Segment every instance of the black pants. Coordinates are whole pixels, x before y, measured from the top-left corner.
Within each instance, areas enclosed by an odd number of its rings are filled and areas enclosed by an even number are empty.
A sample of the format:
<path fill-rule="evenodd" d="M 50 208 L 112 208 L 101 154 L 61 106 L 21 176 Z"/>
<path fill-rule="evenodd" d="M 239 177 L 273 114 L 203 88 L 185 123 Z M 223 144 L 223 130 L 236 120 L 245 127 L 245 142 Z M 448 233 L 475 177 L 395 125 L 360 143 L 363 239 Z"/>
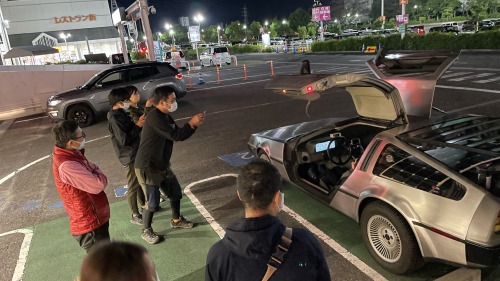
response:
<path fill-rule="evenodd" d="M 139 210 L 138 203 L 141 207 L 145 205 L 145 198 L 144 193 L 138 180 L 135 171 L 134 167 L 134 163 L 129 164 L 131 165 L 126 166 L 127 172 L 127 183 L 128 187 L 127 196 L 128 203 L 131 210 L 132 214 L 136 215 L 139 214 Z"/>
<path fill-rule="evenodd" d="M 94 230 L 80 235 L 73 235 L 73 236 L 78 243 L 79 243 L 80 247 L 84 249 L 88 252 L 92 246 L 93 246 L 99 243 L 110 241 L 109 228 L 109 221 L 105 223 L 105 224 Z"/>

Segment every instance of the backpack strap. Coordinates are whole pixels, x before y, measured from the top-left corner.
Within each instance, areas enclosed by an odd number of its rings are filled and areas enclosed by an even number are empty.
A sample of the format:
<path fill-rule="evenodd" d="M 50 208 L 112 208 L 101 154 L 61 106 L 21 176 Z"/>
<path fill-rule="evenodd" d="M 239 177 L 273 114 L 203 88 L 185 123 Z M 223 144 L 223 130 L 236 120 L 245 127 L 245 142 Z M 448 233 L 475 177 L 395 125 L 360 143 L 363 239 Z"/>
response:
<path fill-rule="evenodd" d="M 274 273 L 281 265 L 284 261 L 285 257 L 292 242 L 292 228 L 287 227 L 283 233 L 280 240 L 276 246 L 276 250 L 271 256 L 267 264 L 267 270 L 262 280 L 263 281 L 268 281 Z"/>

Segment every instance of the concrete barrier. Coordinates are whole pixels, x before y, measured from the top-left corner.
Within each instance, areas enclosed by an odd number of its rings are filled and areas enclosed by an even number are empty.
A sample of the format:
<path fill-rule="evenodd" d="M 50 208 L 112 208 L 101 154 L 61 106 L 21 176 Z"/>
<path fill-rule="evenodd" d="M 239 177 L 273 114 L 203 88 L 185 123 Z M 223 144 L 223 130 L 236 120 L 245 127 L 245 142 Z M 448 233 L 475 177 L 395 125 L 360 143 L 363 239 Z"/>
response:
<path fill-rule="evenodd" d="M 0 96 L 2 100 L 0 104 L 0 120 L 5 120 L 22 117 L 44 112 L 46 108 L 46 102 L 49 97 L 55 93 L 70 89 L 83 84 L 95 74 L 102 70 L 111 67 L 105 64 L 101 65 L 95 65 L 57 65 L 35 66 L 0 66 Z"/>

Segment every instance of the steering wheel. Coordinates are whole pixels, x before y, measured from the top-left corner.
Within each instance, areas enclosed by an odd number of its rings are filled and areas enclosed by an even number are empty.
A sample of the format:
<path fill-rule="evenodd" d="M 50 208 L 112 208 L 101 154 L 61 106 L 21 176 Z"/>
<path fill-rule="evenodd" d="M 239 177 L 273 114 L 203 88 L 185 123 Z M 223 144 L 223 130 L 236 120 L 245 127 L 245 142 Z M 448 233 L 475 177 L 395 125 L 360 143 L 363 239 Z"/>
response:
<path fill-rule="evenodd" d="M 330 140 L 328 144 L 328 149 L 326 150 L 328 158 L 330 161 L 337 165 L 344 165 L 348 163 L 351 159 L 352 155 L 352 151 L 346 137 L 342 136 L 337 136 Z M 331 147 L 332 143 L 336 143 L 332 149 Z"/>

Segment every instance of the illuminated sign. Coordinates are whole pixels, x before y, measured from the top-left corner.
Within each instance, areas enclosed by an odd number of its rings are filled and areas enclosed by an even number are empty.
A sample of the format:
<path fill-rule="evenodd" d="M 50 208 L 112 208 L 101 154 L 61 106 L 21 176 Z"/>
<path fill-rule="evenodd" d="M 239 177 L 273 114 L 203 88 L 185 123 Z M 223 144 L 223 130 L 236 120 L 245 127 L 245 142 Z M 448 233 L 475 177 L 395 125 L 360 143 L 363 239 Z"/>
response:
<path fill-rule="evenodd" d="M 54 17 L 55 24 L 68 23 L 80 22 L 91 21 L 96 21 L 96 14 L 90 14 L 86 15 L 68 16 L 58 17 Z"/>

